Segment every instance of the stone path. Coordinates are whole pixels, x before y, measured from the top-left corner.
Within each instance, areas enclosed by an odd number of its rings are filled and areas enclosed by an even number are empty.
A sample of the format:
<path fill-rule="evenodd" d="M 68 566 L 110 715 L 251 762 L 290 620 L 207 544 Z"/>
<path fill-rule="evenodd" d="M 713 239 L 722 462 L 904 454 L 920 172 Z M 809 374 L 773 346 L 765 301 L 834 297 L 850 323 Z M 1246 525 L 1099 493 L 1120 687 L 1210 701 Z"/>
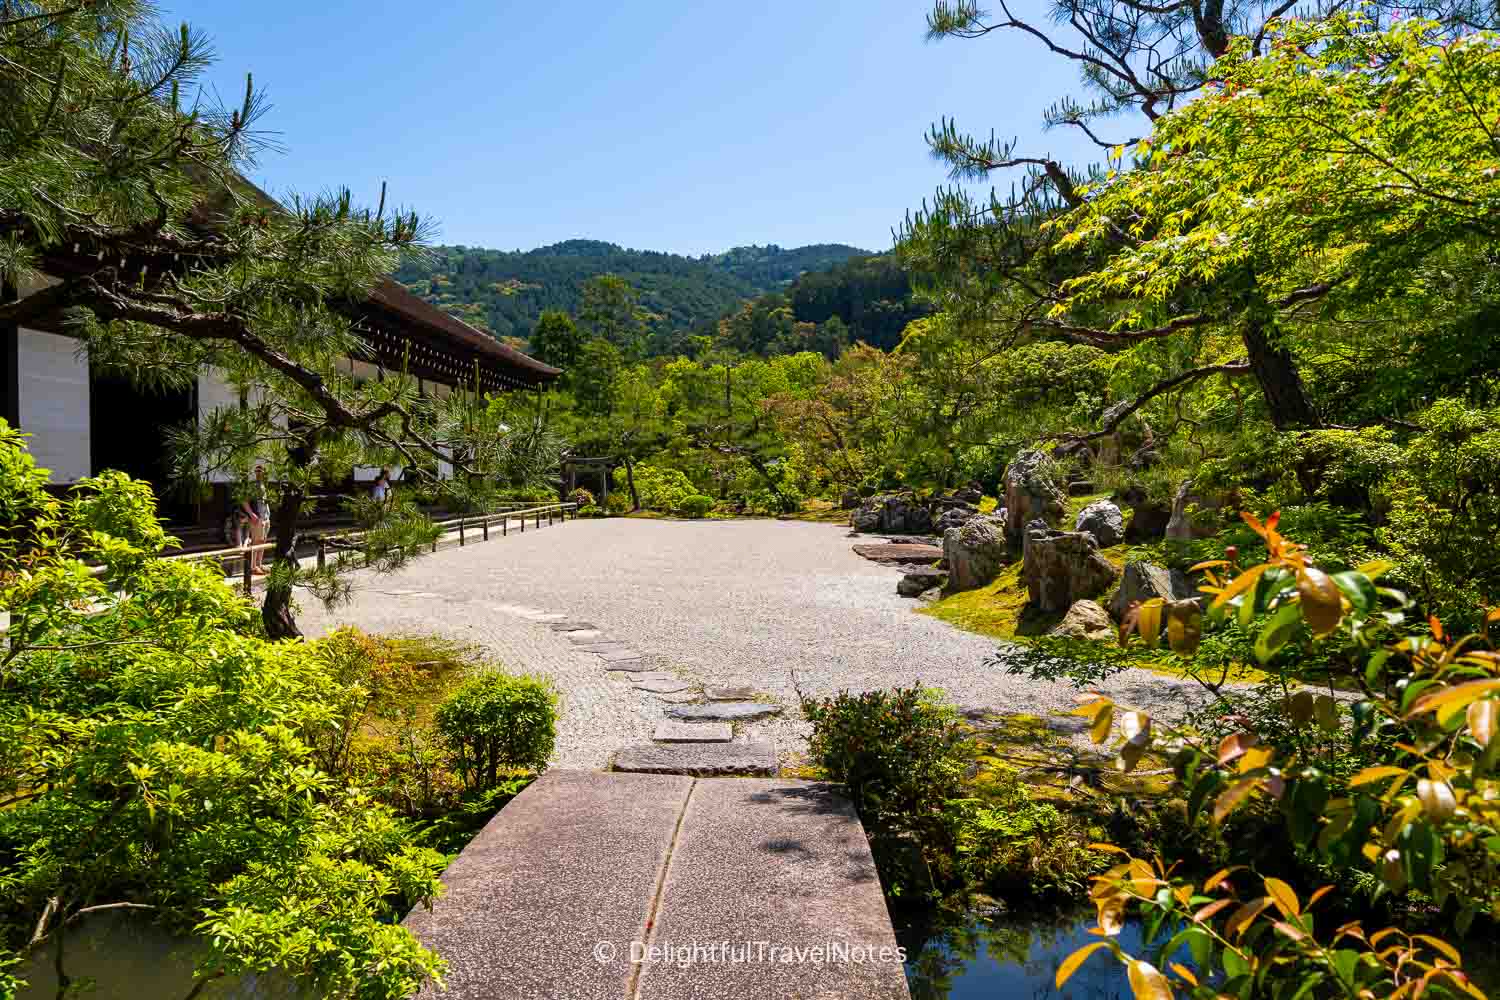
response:
<path fill-rule="evenodd" d="M 692 1000 L 696 998 L 839 998 L 843 1000 L 908 1000 L 903 967 L 867 840 L 850 804 L 825 783 L 763 779 L 700 779 L 663 775 L 551 771 L 528 787 L 490 822 L 441 876 L 447 890 L 429 909 L 412 910 L 404 924 L 449 962 L 445 990 L 425 989 L 422 998 L 464 1000 L 516 997 L 580 1000 Z"/>
<path fill-rule="evenodd" d="M 348 621 L 370 631 L 438 634 L 479 644 L 503 669 L 549 676 L 564 693 L 555 767 L 603 768 L 621 748 L 650 744 L 669 710 L 707 705 L 710 689 L 743 687 L 760 694 L 747 700 L 779 705 L 781 715 L 734 723 L 735 739 L 771 742 L 783 760 L 802 749 L 809 729 L 797 710 L 798 690 L 811 697 L 918 683 L 939 688 L 964 709 L 1047 715 L 1072 708 L 1077 691 L 1070 685 L 1008 674 L 996 663 L 1007 655 L 1000 643 L 914 612 L 914 603 L 895 593 L 901 570 L 867 561 L 851 551 L 848 530 L 835 525 L 768 521 L 668 521 L 589 519 L 423 556 L 393 575 L 355 574 L 353 602 L 328 612 L 304 595 L 299 620 L 310 635 Z M 1131 669 L 1101 687 L 1122 702 L 1167 716 L 1202 697 L 1195 685 Z M 608 660 L 578 647 L 612 641 L 637 654 Z M 686 681 L 690 687 L 669 693 L 638 689 L 637 683 L 653 679 Z"/>

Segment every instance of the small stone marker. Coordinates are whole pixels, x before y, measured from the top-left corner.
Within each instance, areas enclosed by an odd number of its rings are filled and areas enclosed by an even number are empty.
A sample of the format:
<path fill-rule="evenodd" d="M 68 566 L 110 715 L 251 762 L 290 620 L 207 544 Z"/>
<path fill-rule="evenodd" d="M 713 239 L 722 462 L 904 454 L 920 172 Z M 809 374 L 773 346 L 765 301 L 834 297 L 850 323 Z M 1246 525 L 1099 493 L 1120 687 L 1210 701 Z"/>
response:
<path fill-rule="evenodd" d="M 706 777 L 728 775 L 773 776 L 777 773 L 778 765 L 774 746 L 767 742 L 766 743 L 641 744 L 616 751 L 614 771 L 661 774 L 678 774 Z"/>
<path fill-rule="evenodd" d="M 622 648 L 595 653 L 607 662 L 623 661 L 628 660 L 638 660 L 642 654 L 634 650 L 622 647 Z"/>
<path fill-rule="evenodd" d="M 705 688 L 705 694 L 708 699 L 716 701 L 746 701 L 754 698 L 757 692 L 753 688 L 746 686 L 718 686 Z"/>
<path fill-rule="evenodd" d="M 689 682 L 679 679 L 645 679 L 636 681 L 633 686 L 637 689 L 656 694 L 669 694 L 687 690 L 692 686 Z"/>
<path fill-rule="evenodd" d="M 680 743 L 727 742 L 732 741 L 732 728 L 729 724 L 713 723 L 696 724 L 668 721 L 664 721 L 658 725 L 653 735 L 653 739 L 660 742 Z"/>
<path fill-rule="evenodd" d="M 755 702 L 720 702 L 700 705 L 688 705 L 676 706 L 666 710 L 669 718 L 685 721 L 709 721 L 726 722 L 758 719 L 780 714 L 783 710 L 779 705 Z"/>

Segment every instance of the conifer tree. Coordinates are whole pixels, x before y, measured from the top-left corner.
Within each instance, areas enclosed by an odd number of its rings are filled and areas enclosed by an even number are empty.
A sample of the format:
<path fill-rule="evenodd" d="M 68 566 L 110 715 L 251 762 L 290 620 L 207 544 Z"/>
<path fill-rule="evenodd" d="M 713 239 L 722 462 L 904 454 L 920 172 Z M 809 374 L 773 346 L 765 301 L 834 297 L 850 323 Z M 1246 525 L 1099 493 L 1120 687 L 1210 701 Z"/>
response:
<path fill-rule="evenodd" d="M 451 462 L 465 477 L 480 475 L 495 454 L 496 428 L 485 423 L 485 409 L 461 394 L 445 403 L 419 397 L 415 380 L 398 372 L 357 385 L 339 360 L 368 353 L 350 320 L 353 305 L 406 254 L 418 252 L 431 227 L 416 213 L 390 210 L 383 191 L 376 207 L 359 207 L 346 189 L 278 204 L 244 180 L 242 173 L 271 142 L 260 126 L 267 105 L 249 77 L 239 104 L 222 108 L 196 89 L 213 56 L 208 38 L 188 26 L 166 28 L 143 0 L 6 0 L 0 4 L 0 281 L 0 323 L 65 328 L 81 337 L 95 368 L 125 372 L 144 383 L 185 387 L 208 365 L 229 373 L 232 383 L 261 387 L 265 403 L 207 423 L 216 436 L 196 439 L 193 454 L 232 464 L 266 456 L 280 477 L 274 566 L 263 615 L 271 636 L 297 635 L 290 607 L 297 524 L 314 484 L 336 465 Z M 409 512 L 379 532 L 377 559 L 390 566 L 414 551 L 428 530 Z"/>

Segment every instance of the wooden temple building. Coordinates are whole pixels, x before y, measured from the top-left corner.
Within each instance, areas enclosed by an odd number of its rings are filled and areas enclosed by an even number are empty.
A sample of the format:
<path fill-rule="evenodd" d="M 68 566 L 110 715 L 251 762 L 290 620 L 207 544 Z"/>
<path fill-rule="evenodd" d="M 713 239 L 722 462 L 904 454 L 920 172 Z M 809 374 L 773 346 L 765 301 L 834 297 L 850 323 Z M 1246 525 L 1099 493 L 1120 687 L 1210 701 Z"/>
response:
<path fill-rule="evenodd" d="M 112 468 L 154 484 L 163 518 L 177 528 L 220 524 L 230 505 L 228 475 L 210 475 L 211 489 L 186 500 L 170 480 L 164 445 L 164 428 L 202 419 L 217 408 L 239 404 L 238 394 L 210 371 L 201 372 L 191 390 L 172 392 L 143 390 L 127 380 L 93 370 L 80 342 L 59 328 L 46 329 L 0 324 L 0 418 L 32 435 L 29 444 L 38 465 L 50 470 L 53 484 L 61 486 Z M 441 397 L 478 386 L 485 393 L 538 388 L 556 379 L 562 372 L 504 344 L 418 297 L 387 278 L 351 309 L 355 329 L 370 347 L 368 356 L 347 361 L 354 378 L 379 378 L 384 370 L 405 370 L 419 379 L 422 392 Z M 350 471 L 351 484 L 374 478 L 378 470 L 357 468 Z M 24 297 L 26 289 L 9 292 Z"/>

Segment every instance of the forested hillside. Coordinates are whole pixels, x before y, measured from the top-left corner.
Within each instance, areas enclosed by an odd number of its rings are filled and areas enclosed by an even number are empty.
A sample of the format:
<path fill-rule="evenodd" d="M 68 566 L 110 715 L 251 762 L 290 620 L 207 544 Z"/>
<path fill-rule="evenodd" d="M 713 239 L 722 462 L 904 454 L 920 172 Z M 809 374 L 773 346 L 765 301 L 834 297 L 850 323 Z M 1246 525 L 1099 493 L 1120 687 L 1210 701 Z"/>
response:
<path fill-rule="evenodd" d="M 642 307 L 654 317 L 653 328 L 678 331 L 714 319 L 749 298 L 783 287 L 804 272 L 820 270 L 868 252 L 849 246 L 829 243 L 784 250 L 776 245 L 739 247 L 720 254 L 691 257 L 668 253 L 626 249 L 603 241 L 572 240 L 521 253 L 462 246 L 437 246 L 425 260 L 405 262 L 395 276 L 413 292 L 499 337 L 527 337 L 543 310 L 577 311 L 585 281 L 603 274 L 615 274 L 639 291 Z"/>

